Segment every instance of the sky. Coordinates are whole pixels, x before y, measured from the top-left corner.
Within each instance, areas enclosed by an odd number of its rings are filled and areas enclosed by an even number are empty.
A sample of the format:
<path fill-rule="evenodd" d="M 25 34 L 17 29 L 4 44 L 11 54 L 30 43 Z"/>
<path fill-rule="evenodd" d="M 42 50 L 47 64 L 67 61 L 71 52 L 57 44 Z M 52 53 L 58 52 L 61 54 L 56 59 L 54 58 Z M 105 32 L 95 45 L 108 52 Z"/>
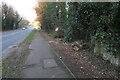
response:
<path fill-rule="evenodd" d="M 38 0 L 4 0 L 4 2 L 8 3 L 10 5 L 16 10 L 17 10 L 20 15 L 24 17 L 28 20 L 30 21 L 34 21 L 36 17 L 37 16 L 35 10 L 34 12 L 33 7 L 35 7 L 37 2 L 36 1 Z"/>

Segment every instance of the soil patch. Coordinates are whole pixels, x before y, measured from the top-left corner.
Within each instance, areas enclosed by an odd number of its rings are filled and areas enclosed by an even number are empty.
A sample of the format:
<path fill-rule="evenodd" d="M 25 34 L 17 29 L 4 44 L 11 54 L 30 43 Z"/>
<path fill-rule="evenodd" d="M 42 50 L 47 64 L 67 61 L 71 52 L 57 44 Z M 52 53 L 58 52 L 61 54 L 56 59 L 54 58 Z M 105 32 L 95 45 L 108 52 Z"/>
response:
<path fill-rule="evenodd" d="M 116 67 L 114 66 L 110 63 L 106 61 L 102 60 L 102 58 L 94 56 L 95 55 L 90 54 L 88 50 L 74 51 L 70 45 L 70 43 L 67 43 L 60 39 L 54 38 L 53 38 L 43 31 L 41 31 L 40 34 L 48 41 L 52 48 L 56 51 L 59 56 L 64 62 L 73 73 L 76 77 L 77 78 L 118 78 L 119 74 L 119 73 L 116 72 Z"/>

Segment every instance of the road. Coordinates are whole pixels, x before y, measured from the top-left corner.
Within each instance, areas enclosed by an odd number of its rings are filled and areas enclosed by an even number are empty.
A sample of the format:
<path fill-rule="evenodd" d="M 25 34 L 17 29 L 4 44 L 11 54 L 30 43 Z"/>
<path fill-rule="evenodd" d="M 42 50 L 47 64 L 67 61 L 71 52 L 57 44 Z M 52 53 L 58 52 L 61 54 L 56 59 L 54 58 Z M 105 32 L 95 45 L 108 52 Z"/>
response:
<path fill-rule="evenodd" d="M 19 44 L 19 43 L 25 39 L 32 30 L 33 29 L 24 29 L 26 30 L 18 29 L 20 30 L 16 30 L 10 31 L 2 32 L 2 43 L 0 43 L 1 46 L 2 44 L 2 52 L 6 49 L 13 45 Z M 3 53 L 2 55 L 4 55 Z"/>

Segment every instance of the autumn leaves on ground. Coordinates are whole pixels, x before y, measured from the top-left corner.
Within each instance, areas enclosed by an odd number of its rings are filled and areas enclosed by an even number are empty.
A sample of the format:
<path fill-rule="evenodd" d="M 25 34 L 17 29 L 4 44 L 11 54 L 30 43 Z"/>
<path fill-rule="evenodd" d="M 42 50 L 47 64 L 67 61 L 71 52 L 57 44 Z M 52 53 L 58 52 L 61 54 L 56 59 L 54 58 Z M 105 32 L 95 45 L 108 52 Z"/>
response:
<path fill-rule="evenodd" d="M 58 58 L 59 58 L 64 61 L 64 62 L 73 73 L 74 74 L 76 78 L 114 78 L 118 76 L 116 71 L 115 66 L 114 66 L 110 63 L 106 61 L 107 62 L 103 61 L 100 57 L 93 56 L 95 55 L 90 55 L 88 50 L 82 49 L 79 52 L 78 50 L 73 48 L 71 45 L 76 43 L 67 43 L 62 40 L 63 39 L 56 38 L 56 39 L 47 34 L 43 31 L 42 30 L 39 34 L 47 40 L 51 46 L 55 51 L 58 56 L 59 54 Z M 10 78 L 8 77 L 15 78 L 21 78 L 23 74 L 20 74 L 23 72 L 21 72 L 24 68 L 24 62 L 29 54 L 29 45 L 31 40 L 35 33 L 35 31 L 33 31 L 26 39 L 23 43 L 20 44 L 18 49 L 16 51 L 12 53 L 12 55 L 7 58 L 3 60 L 3 77 L 6 78 Z"/>
<path fill-rule="evenodd" d="M 112 64 L 106 61 L 102 61 L 104 60 L 99 57 L 97 57 L 88 53 L 90 52 L 87 50 L 81 49 L 80 51 L 74 50 L 71 44 L 69 43 L 67 43 L 60 39 L 59 38 L 55 39 L 50 36 L 47 36 L 49 35 L 43 32 L 40 33 L 44 36 L 43 37 L 47 39 L 52 48 L 56 51 L 59 56 L 65 63 L 67 65 L 77 78 L 113 78 L 118 76 L 115 68 Z"/>
<path fill-rule="evenodd" d="M 27 38 L 19 45 L 17 50 L 12 53 L 9 57 L 3 60 L 3 77 L 7 78 L 9 77 L 13 77 L 11 78 L 17 77 L 21 78 L 22 76 L 21 71 L 22 71 L 24 67 L 23 65 L 25 60 L 29 54 L 30 52 L 29 46 L 31 42 L 34 37 L 34 34 L 39 33 L 50 45 L 50 46 L 55 52 L 58 56 L 70 70 L 74 75 L 77 78 L 119 78 L 120 74 L 119 68 L 120 64 L 119 63 L 120 53 L 119 49 L 120 45 L 120 29 L 119 25 L 120 21 L 120 15 L 119 17 L 120 11 L 120 2 L 113 3 L 115 2 L 107 3 L 108 2 L 102 3 L 89 3 L 69 2 L 63 2 L 55 3 L 57 2 L 52 3 L 42 2 L 38 2 L 38 7 L 34 8 L 38 17 L 37 17 L 35 21 L 40 23 L 39 26 L 43 29 L 41 30 L 33 30 Z"/>
<path fill-rule="evenodd" d="M 119 72 L 119 64 L 120 53 L 119 49 L 120 45 L 120 29 L 119 25 L 120 21 L 120 15 L 119 17 L 120 11 L 120 2 L 109 2 L 111 3 L 106 2 L 102 3 L 103 2 L 97 3 L 98 2 L 93 3 L 89 3 L 83 2 L 84 3 L 78 2 L 67 2 L 51 3 L 43 2 L 45 3 L 38 2 L 38 6 L 35 9 L 38 17 L 37 17 L 36 21 L 40 21 L 42 29 L 48 34 L 53 37 L 54 37 L 53 41 L 50 43 L 52 46 L 63 58 L 62 58 L 70 68 L 77 77 L 102 77 L 106 78 L 117 77 L 120 75 Z M 57 42 L 56 41 L 60 41 L 60 44 Z"/>

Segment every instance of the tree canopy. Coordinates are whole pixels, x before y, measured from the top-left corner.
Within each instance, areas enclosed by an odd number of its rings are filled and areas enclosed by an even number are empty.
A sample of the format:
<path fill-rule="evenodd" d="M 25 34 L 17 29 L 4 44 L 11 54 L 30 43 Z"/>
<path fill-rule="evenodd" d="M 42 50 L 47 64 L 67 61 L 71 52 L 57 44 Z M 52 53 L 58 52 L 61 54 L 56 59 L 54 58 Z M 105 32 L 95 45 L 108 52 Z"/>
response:
<path fill-rule="evenodd" d="M 2 30 L 7 30 L 18 29 L 19 28 L 19 24 L 22 19 L 18 13 L 18 12 L 14 10 L 11 6 L 9 6 L 5 3 L 3 1 L 2 6 Z"/>
<path fill-rule="evenodd" d="M 43 29 L 49 33 L 50 32 L 55 33 L 55 28 L 59 28 L 64 32 L 63 37 L 65 41 L 71 42 L 80 40 L 91 41 L 91 40 L 98 43 L 103 44 L 106 46 L 106 50 L 116 56 L 119 56 L 120 39 L 119 34 L 120 36 L 120 25 L 119 27 L 120 19 L 120 2 L 101 2 L 97 3 L 97 2 L 92 3 L 82 2 L 62 2 L 56 3 L 58 2 L 55 2 L 51 3 L 44 3 L 47 5 L 42 7 L 44 7 L 41 14 L 41 9 L 36 10 L 36 12 L 38 15 L 38 17 L 42 16 L 41 20 L 40 21 L 42 25 Z M 36 8 L 40 8 L 39 6 Z M 92 43 L 90 44 L 94 44 L 96 43 Z M 40 5 L 40 3 L 37 4 Z M 40 14 L 42 15 L 39 15 Z"/>

